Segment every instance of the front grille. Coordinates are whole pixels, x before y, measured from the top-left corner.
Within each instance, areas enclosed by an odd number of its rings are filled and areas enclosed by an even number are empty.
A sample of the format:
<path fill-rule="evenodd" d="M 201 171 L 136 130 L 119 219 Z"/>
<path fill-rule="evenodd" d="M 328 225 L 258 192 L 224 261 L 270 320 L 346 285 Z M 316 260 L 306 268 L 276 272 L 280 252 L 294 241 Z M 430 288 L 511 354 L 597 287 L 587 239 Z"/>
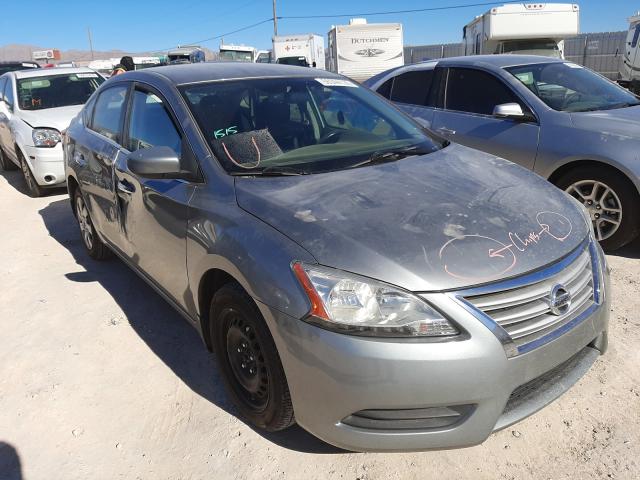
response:
<path fill-rule="evenodd" d="M 473 292 L 463 298 L 491 318 L 506 331 L 518 350 L 560 328 L 587 310 L 594 302 L 594 278 L 589 247 L 585 248 L 572 262 L 559 272 L 546 278 L 513 288 L 474 295 Z M 552 308 L 552 290 L 557 286 L 562 286 L 564 290 L 570 294 L 571 301 L 568 307 L 564 306 L 564 310 L 554 312 Z"/>

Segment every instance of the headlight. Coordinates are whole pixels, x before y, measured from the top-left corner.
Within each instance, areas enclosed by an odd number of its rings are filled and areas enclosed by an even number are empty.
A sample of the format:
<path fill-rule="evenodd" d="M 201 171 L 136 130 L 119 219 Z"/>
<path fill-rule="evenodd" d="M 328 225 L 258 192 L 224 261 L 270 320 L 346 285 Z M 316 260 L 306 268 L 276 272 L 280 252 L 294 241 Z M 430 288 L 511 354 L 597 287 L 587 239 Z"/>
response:
<path fill-rule="evenodd" d="M 60 142 L 62 138 L 60 133 L 56 130 L 52 129 L 39 128 L 32 131 L 32 137 L 35 147 L 54 147 Z"/>
<path fill-rule="evenodd" d="M 461 332 L 423 299 L 412 294 L 383 283 L 320 266 L 294 263 L 293 270 L 311 302 L 311 309 L 306 320 L 328 329 L 350 334 L 386 337 L 438 337 L 456 335 Z"/>

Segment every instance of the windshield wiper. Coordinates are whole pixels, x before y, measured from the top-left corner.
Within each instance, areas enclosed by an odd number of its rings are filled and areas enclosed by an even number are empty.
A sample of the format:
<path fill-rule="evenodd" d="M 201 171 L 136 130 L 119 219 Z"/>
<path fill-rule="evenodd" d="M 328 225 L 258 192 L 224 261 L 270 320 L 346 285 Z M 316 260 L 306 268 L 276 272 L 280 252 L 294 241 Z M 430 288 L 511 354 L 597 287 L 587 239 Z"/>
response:
<path fill-rule="evenodd" d="M 640 105 L 640 102 L 623 102 L 615 104 L 603 106 L 593 107 L 585 109 L 577 110 L 573 113 L 580 112 L 585 112 L 602 111 L 616 109 L 631 107 Z"/>
<path fill-rule="evenodd" d="M 357 168 L 366 165 L 375 165 L 399 160 L 403 158 L 425 154 L 430 152 L 419 150 L 419 145 L 414 145 L 412 146 L 389 150 L 373 152 L 367 159 L 363 161 L 350 166 L 349 168 Z"/>
<path fill-rule="evenodd" d="M 307 175 L 311 173 L 305 170 L 283 165 L 271 165 L 259 170 L 255 169 L 248 169 L 244 171 L 236 171 L 229 173 L 233 176 L 292 176 Z"/>

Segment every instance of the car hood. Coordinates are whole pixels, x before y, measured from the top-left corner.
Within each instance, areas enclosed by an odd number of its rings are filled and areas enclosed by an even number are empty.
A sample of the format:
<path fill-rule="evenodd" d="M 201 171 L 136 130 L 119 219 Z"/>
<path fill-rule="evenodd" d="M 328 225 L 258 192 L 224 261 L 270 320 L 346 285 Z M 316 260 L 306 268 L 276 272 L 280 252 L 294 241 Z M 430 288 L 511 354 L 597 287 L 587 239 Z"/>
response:
<path fill-rule="evenodd" d="M 43 127 L 57 129 L 59 132 L 65 130 L 69 125 L 72 119 L 80 112 L 84 105 L 72 105 L 74 106 L 59 107 L 40 110 L 29 111 L 21 110 L 19 116 L 24 121 L 34 128 Z"/>
<path fill-rule="evenodd" d="M 308 250 L 320 264 L 378 279 L 412 291 L 432 291 L 467 287 L 520 275 L 552 263 L 569 253 L 585 239 L 589 229 L 577 204 L 564 193 L 540 177 L 508 161 L 458 145 L 452 145 L 438 152 L 379 165 L 305 176 L 267 177 L 236 177 L 236 195 L 240 207 L 260 218 Z"/>
<path fill-rule="evenodd" d="M 571 113 L 572 122 L 576 127 L 606 135 L 606 134 L 638 139 L 640 138 L 640 106 L 635 106 L 626 108 L 589 112 L 577 112 Z"/>

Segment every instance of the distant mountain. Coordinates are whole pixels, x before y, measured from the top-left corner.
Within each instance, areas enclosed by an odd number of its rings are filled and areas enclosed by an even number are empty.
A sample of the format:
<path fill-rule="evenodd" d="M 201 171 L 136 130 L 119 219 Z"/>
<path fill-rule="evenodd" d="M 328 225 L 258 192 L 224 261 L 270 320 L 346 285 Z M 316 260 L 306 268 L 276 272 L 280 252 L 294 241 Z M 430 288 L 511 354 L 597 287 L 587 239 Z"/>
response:
<path fill-rule="evenodd" d="M 48 49 L 39 46 L 29 45 L 10 44 L 8 45 L 0 46 L 0 61 L 13 60 L 32 60 L 32 51 L 44 50 Z M 92 60 L 91 52 L 87 50 L 61 50 L 61 61 L 74 61 L 81 65 L 86 64 Z M 132 53 L 119 50 L 111 50 L 107 51 L 94 51 L 93 55 L 93 59 L 102 59 L 119 58 L 125 55 L 138 56 L 146 56 L 157 55 L 159 52 L 140 52 Z M 216 58 L 216 53 L 208 49 L 203 47 L 205 54 L 206 60 L 212 60 Z"/>

